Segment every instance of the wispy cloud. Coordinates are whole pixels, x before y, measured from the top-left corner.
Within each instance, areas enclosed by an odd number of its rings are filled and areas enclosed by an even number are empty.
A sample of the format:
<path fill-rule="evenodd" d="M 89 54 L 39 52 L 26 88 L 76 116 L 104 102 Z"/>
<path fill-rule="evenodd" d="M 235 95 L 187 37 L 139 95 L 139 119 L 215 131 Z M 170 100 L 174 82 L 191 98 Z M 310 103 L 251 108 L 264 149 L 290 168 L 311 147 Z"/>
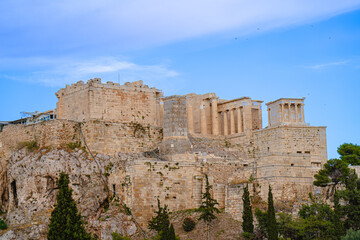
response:
<path fill-rule="evenodd" d="M 64 58 L 60 59 L 52 58 L 28 58 L 6 59 L 0 59 L 1 66 L 0 71 L 0 75 L 2 68 L 7 70 L 7 66 L 13 68 L 17 66 L 14 70 L 14 74 L 7 73 L 1 77 L 12 80 L 25 81 L 58 87 L 62 87 L 66 84 L 73 83 L 82 80 L 86 80 L 95 77 L 100 77 L 107 81 L 112 81 L 117 82 L 119 75 L 121 82 L 143 79 L 147 81 L 147 83 L 153 83 L 170 79 L 179 76 L 178 72 L 160 64 L 156 65 L 142 65 L 127 61 L 119 60 L 115 58 L 107 57 L 84 61 L 75 61 Z M 26 75 L 22 74 L 22 71 L 26 71 Z"/>
<path fill-rule="evenodd" d="M 335 66 L 344 65 L 348 63 L 349 61 L 350 60 L 347 60 L 343 61 L 332 62 L 326 63 L 313 65 L 307 66 L 304 67 L 307 68 L 317 70 L 323 69 L 326 68 Z"/>
<path fill-rule="evenodd" d="M 59 46 L 63 48 L 89 46 L 105 47 L 109 44 L 125 49 L 130 47 L 141 48 L 222 32 L 229 31 L 237 34 L 237 36 L 289 26 L 331 17 L 360 7 L 360 0 L 287 0 L 259 0 L 255 1 L 241 0 L 184 0 L 180 1 L 158 0 L 137 0 L 129 1 L 107 0 L 102 1 L 90 0 L 80 0 L 75 2 L 71 0 L 55 1 L 42 0 L 34 1 L 19 0 L 21 1 L 0 1 L 0 28 L 5 34 L 0 42 L 4 46 L 4 50 L 21 45 L 28 49 L 35 48 L 42 49 L 46 47 Z"/>

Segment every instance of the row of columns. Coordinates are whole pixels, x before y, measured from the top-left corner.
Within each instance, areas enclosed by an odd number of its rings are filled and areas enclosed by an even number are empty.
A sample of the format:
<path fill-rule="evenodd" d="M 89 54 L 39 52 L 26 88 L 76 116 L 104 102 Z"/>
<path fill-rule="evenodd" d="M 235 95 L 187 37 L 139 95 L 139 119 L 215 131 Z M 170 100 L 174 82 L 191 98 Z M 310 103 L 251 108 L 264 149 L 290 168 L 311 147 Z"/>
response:
<path fill-rule="evenodd" d="M 301 122 L 305 122 L 304 116 L 303 103 L 281 103 L 281 112 L 280 117 L 281 115 L 281 121 L 285 121 L 285 113 L 284 109 L 286 104 L 287 104 L 288 110 L 288 122 L 291 122 L 291 106 L 294 105 L 295 111 L 295 122 L 300 122 L 298 118 L 298 105 L 299 106 L 301 113 L 302 119 L 301 117 Z"/>
<path fill-rule="evenodd" d="M 304 104 L 302 103 L 281 103 L 280 106 L 280 122 L 292 122 L 291 115 L 291 106 L 293 105 L 295 109 L 295 122 L 300 122 L 304 123 L 305 122 L 304 113 Z M 270 126 L 271 124 L 271 110 L 269 107 L 268 112 L 268 120 Z M 285 108 L 289 109 L 288 110 L 288 116 L 286 120 L 285 118 Z M 298 113 L 299 109 L 301 112 L 301 122 L 300 119 L 298 117 L 299 114 Z"/>
<path fill-rule="evenodd" d="M 242 125 L 242 120 L 241 107 L 229 109 L 224 111 L 218 112 L 217 102 L 217 98 L 210 99 L 211 123 L 211 135 L 219 135 L 219 119 L 218 121 L 219 114 L 223 114 L 223 126 L 224 135 L 239 133 L 243 132 Z M 204 99 L 200 106 L 200 134 L 209 134 L 208 129 Z M 187 105 L 187 123 L 189 133 L 194 133 L 194 129 L 193 108 L 190 102 Z M 236 117 L 237 123 L 235 120 L 235 110 L 236 112 Z M 230 133 L 229 130 L 229 121 L 230 119 Z M 229 118 L 228 120 L 228 115 L 230 115 Z"/>
<path fill-rule="evenodd" d="M 243 132 L 242 125 L 242 120 L 241 107 L 237 107 L 239 108 L 234 108 L 226 110 L 222 112 L 219 113 L 222 114 L 223 114 L 223 125 L 224 135 L 239 133 Z M 230 115 L 230 133 L 228 124 L 229 120 L 228 119 L 228 115 Z M 237 118 L 236 116 L 237 124 L 235 121 L 235 110 L 237 110 Z"/>

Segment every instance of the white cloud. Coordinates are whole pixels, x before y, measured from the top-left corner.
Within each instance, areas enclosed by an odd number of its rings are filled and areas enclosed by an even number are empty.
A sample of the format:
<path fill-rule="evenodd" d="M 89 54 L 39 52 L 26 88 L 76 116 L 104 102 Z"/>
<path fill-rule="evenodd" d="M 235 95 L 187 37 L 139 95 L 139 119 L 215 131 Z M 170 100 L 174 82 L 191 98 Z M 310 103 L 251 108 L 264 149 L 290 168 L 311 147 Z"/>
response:
<path fill-rule="evenodd" d="M 17 66 L 15 70 L 16 74 L 12 75 L 8 73 L 2 77 L 6 79 L 39 83 L 50 86 L 62 87 L 66 84 L 74 83 L 80 80 L 86 81 L 91 78 L 98 77 L 103 78 L 104 81 L 109 81 L 118 82 L 118 75 L 122 84 L 126 81 L 145 80 L 147 84 L 152 84 L 161 82 L 178 76 L 180 74 L 174 70 L 169 69 L 163 65 L 142 65 L 127 61 L 118 60 L 118 59 L 110 57 L 96 58 L 96 60 L 78 61 L 73 61 L 69 59 L 41 58 L 0 59 L 1 69 L 7 69 L 7 65 L 9 67 Z M 24 70 L 26 71 L 26 75 L 20 74 Z M 27 71 L 28 68 L 34 70 Z"/>
<path fill-rule="evenodd" d="M 344 61 L 331 62 L 327 63 L 319 64 L 309 66 L 305 66 L 305 68 L 308 68 L 316 70 L 322 69 L 334 66 L 344 65 L 348 63 L 350 61 L 346 60 Z"/>
<path fill-rule="evenodd" d="M 130 47 L 146 47 L 152 45 L 157 45 L 216 33 L 229 31 L 239 36 L 261 31 L 319 20 L 352 10 L 360 7 L 360 0 L 354 0 L 257 0 L 253 1 L 245 0 L 184 0 L 180 1 L 166 0 L 131 0 L 126 1 L 110 0 L 97 1 L 93 0 L 73 1 L 69 0 L 57 1 L 40 0 L 32 1 L 0 1 L 0 29 L 4 29 L 6 33 L 14 33 L 17 37 L 22 37 L 38 44 L 61 43 L 65 45 L 100 44 L 109 43 L 120 46 L 126 49 Z"/>

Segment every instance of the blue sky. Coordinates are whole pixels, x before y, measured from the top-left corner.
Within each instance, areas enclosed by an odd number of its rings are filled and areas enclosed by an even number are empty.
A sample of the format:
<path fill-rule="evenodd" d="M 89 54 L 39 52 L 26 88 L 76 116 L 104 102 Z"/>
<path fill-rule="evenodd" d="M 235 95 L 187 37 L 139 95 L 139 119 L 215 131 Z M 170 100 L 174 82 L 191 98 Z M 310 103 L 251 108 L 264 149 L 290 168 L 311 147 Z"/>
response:
<path fill-rule="evenodd" d="M 146 84 L 162 89 L 166 95 L 215 92 L 220 98 L 229 99 L 246 96 L 266 102 L 282 97 L 306 97 L 305 114 L 306 122 L 316 126 L 327 126 L 328 158 L 337 157 L 336 148 L 344 142 L 360 144 L 360 78 L 360 0 L 299 0 L 295 1 L 265 0 L 252 1 L 238 0 L 204 0 L 192 1 L 146 0 L 118 1 L 112 0 L 96 1 L 2 0 L 0 4 L 0 120 L 11 120 L 19 118 L 21 111 L 42 111 L 55 108 L 56 104 L 55 92 L 67 84 L 100 76 L 105 81 L 117 81 L 120 74 L 120 83 L 142 79 Z M 263 126 L 267 125 L 266 111 L 264 111 Z"/>

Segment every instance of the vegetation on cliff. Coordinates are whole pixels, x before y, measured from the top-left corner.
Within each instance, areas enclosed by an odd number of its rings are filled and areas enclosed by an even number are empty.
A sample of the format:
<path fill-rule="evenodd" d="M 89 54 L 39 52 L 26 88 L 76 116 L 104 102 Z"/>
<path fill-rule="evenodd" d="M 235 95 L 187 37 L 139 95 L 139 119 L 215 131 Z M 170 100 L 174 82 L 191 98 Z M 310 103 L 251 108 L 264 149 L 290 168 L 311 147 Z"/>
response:
<path fill-rule="evenodd" d="M 68 187 L 69 182 L 69 178 L 67 174 L 61 172 L 58 184 L 59 191 L 57 195 L 57 203 L 54 210 L 52 211 L 49 226 L 49 230 L 47 236 L 49 240 L 91 240 L 91 235 L 87 233 L 84 227 L 84 223 L 81 218 L 81 216 L 78 212 L 75 201 L 72 197 L 72 189 Z"/>
<path fill-rule="evenodd" d="M 243 205 L 243 217 L 242 215 L 243 223 L 242 221 L 243 236 L 246 238 L 252 238 L 253 236 L 254 231 L 253 216 L 251 204 L 250 200 L 250 196 L 248 188 L 248 185 L 246 185 L 245 189 L 244 187 L 243 197 L 242 195 Z"/>
<path fill-rule="evenodd" d="M 303 205 L 297 218 L 293 218 L 290 214 L 278 213 L 276 219 L 273 210 L 271 189 L 269 189 L 268 206 L 268 211 L 264 212 L 259 209 L 255 209 L 255 215 L 258 223 L 254 239 L 277 239 L 278 235 L 283 239 L 293 239 L 297 240 L 310 239 L 321 239 L 326 240 L 337 239 L 360 239 L 356 238 L 360 231 L 354 232 L 360 229 L 360 180 L 356 174 L 354 169 L 349 168 L 349 164 L 354 165 L 359 165 L 357 161 L 360 155 L 360 147 L 353 144 L 343 144 L 337 149 L 340 155 L 340 159 L 330 159 L 315 176 L 314 185 L 330 189 L 325 199 L 333 201 L 330 205 L 321 201 L 320 196 L 316 197 L 310 194 L 311 203 Z M 276 232 L 278 228 L 278 234 Z"/>
<path fill-rule="evenodd" d="M 201 205 L 198 210 L 200 214 L 199 220 L 203 220 L 207 225 L 208 238 L 209 240 L 209 229 L 211 222 L 215 219 L 216 219 L 215 213 L 220 213 L 219 209 L 215 206 L 219 204 L 218 203 L 217 200 L 216 200 L 211 197 L 210 191 L 212 187 L 209 183 L 207 174 L 205 176 L 206 180 L 206 184 L 205 191 L 203 194 L 202 198 L 203 200 Z"/>
<path fill-rule="evenodd" d="M 268 239 L 271 240 L 277 240 L 278 238 L 277 221 L 276 223 L 275 211 L 273 203 L 273 198 L 271 186 L 269 184 L 268 201 L 267 222 L 267 231 Z"/>
<path fill-rule="evenodd" d="M 161 200 L 157 199 L 158 203 L 158 210 L 154 212 L 157 214 L 149 221 L 148 225 L 148 229 L 157 231 L 158 235 L 158 236 L 155 237 L 155 240 L 176 240 L 177 238 L 175 234 L 174 228 L 172 224 L 171 223 L 170 225 L 168 205 L 164 205 L 164 207 L 161 207 L 160 201 Z"/>
<path fill-rule="evenodd" d="M 0 219 L 0 230 L 4 230 L 8 228 L 7 224 L 3 221 L 5 220 Z"/>

